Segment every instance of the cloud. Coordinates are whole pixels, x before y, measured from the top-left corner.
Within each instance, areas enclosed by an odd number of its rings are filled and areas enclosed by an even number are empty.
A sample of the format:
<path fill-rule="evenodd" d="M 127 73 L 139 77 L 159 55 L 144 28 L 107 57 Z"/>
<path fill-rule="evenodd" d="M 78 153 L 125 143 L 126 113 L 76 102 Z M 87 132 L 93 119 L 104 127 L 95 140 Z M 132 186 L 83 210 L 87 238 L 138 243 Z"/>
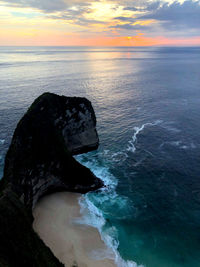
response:
<path fill-rule="evenodd" d="M 200 23 L 200 1 L 194 1 L 188 0 L 182 3 L 182 4 L 178 2 L 175 2 L 171 4 L 170 5 L 166 3 L 158 7 L 158 6 L 151 10 L 151 11 L 144 15 L 140 16 L 140 19 L 154 19 L 161 22 L 163 27 L 169 29 L 173 30 L 184 29 L 198 29 L 199 31 Z"/>
<path fill-rule="evenodd" d="M 151 2 L 150 5 L 149 3 L 145 9 L 146 11 L 150 11 L 158 9 L 161 5 L 161 1 L 154 1 L 156 2 Z"/>
<path fill-rule="evenodd" d="M 125 7 L 124 10 L 135 11 L 141 10 L 139 8 L 133 7 Z"/>
<path fill-rule="evenodd" d="M 130 35 L 135 33 L 136 31 L 140 31 L 150 36 L 180 36 L 199 36 L 200 22 L 200 0 L 187 0 L 182 3 L 172 0 L 109 0 L 105 1 L 101 0 L 18 0 L 0 0 L 0 7 L 18 7 L 14 12 L 9 12 L 19 20 L 20 14 L 17 9 L 21 10 L 21 9 L 25 8 L 23 18 L 26 11 L 28 19 L 36 13 L 42 20 L 46 20 L 48 25 L 56 23 L 55 20 L 59 20 L 57 27 L 60 25 L 68 31 L 72 29 L 75 32 L 79 30 L 88 30 L 88 32 L 95 32 L 99 33 L 104 31 L 116 34 Z"/>
<path fill-rule="evenodd" d="M 35 8 L 41 10 L 45 12 L 52 12 L 59 11 L 63 10 L 67 8 L 67 5 L 65 1 L 63 0 L 58 0 L 54 1 L 50 0 L 9 0 L 11 1 L 6 0 L 4 1 L 0 1 L 7 4 L 7 6 L 22 7 L 28 7 Z"/>
<path fill-rule="evenodd" d="M 0 0 L 0 3 L 3 3 L 7 5 L 7 6 L 22 7 L 26 7 L 33 8 L 37 9 L 46 13 L 53 13 L 59 11 L 64 11 L 73 6 L 76 5 L 81 7 L 82 6 L 87 6 L 92 1 L 90 0 L 86 1 L 82 0 Z"/>
<path fill-rule="evenodd" d="M 127 24 L 121 24 L 123 25 L 119 24 L 111 26 L 110 27 L 110 28 L 117 29 L 133 30 L 143 30 L 148 29 L 148 26 L 145 26 L 137 24 L 134 25 L 129 23 L 125 23 Z"/>
<path fill-rule="evenodd" d="M 115 17 L 114 19 L 122 21 L 133 21 L 133 19 L 129 17 L 128 17 L 118 16 L 120 17 Z"/>
<path fill-rule="evenodd" d="M 158 8 L 160 6 L 161 2 L 162 1 L 158 1 L 152 2 L 146 1 L 142 3 L 140 2 L 139 2 L 137 7 L 135 6 L 128 6 L 124 7 L 124 10 L 136 11 L 140 12 L 144 12 L 154 10 Z"/>

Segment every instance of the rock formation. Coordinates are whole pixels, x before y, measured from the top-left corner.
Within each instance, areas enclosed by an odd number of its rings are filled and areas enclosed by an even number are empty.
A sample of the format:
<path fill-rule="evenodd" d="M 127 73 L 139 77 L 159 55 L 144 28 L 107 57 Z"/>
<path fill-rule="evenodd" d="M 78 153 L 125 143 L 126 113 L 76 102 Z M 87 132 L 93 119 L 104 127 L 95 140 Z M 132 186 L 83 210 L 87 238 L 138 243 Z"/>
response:
<path fill-rule="evenodd" d="M 61 266 L 59 263 L 34 232 L 31 227 L 32 220 L 33 220 L 31 212 L 37 202 L 42 196 L 55 191 L 67 191 L 85 193 L 89 191 L 96 190 L 103 186 L 102 181 L 95 176 L 89 169 L 83 166 L 74 159 L 71 155 L 87 152 L 97 148 L 99 143 L 96 127 L 96 118 L 91 104 L 86 98 L 60 96 L 49 93 L 45 93 L 35 100 L 27 112 L 18 124 L 5 160 L 4 176 L 0 184 L 0 239 L 4 240 L 0 246 L 0 267 L 3 261 L 3 266 Z M 14 254 L 13 259 L 9 258 L 9 251 Z M 19 265 L 13 265 L 15 261 Z M 20 244 L 19 249 L 16 243 Z M 41 248 L 39 252 L 37 246 Z"/>
<path fill-rule="evenodd" d="M 35 101 L 18 124 L 14 134 L 12 142 L 5 159 L 4 177 L 6 183 L 10 183 L 13 191 L 17 193 L 23 203 L 27 206 L 33 208 L 35 204 L 42 195 L 50 192 L 63 190 L 83 193 L 100 188 L 102 186 L 102 182 L 92 174 L 90 170 L 78 163 L 71 155 L 86 152 L 97 148 L 99 143 L 98 136 L 96 130 L 96 120 L 94 112 L 90 102 L 86 98 L 58 96 L 54 94 L 46 93 L 35 100 Z"/>
<path fill-rule="evenodd" d="M 32 227 L 33 218 L 32 215 L 25 207 L 14 192 L 7 188 L 4 192 L 0 192 L 0 241 L 1 239 L 0 248 L 0 267 L 64 267 L 52 253 L 49 248 L 45 246 L 43 242 L 33 230 Z"/>

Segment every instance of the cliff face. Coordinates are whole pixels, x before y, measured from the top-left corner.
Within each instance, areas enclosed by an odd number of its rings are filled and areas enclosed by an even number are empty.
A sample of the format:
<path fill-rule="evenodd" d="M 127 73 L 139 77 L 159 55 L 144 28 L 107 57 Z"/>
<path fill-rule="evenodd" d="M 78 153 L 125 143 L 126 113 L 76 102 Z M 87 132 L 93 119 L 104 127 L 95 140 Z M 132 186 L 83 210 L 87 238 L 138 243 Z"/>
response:
<path fill-rule="evenodd" d="M 60 96 L 49 93 L 45 93 L 35 100 L 27 112 L 18 124 L 5 160 L 4 176 L 0 183 L 0 240 L 2 241 L 0 245 L 0 266 L 62 266 L 40 239 L 32 229 L 32 224 L 33 218 L 31 212 L 40 197 L 49 193 L 59 191 L 67 191 L 85 193 L 89 191 L 96 190 L 103 186 L 102 181 L 95 176 L 89 169 L 83 166 L 74 159 L 71 155 L 87 152 L 97 148 L 99 143 L 98 136 L 96 130 L 96 118 L 91 104 L 86 98 Z"/>
<path fill-rule="evenodd" d="M 50 192 L 63 190 L 83 193 L 100 188 L 102 186 L 102 182 L 92 174 L 90 170 L 78 163 L 71 155 L 90 151 L 97 148 L 99 143 L 98 136 L 96 130 L 96 120 L 94 112 L 90 102 L 86 98 L 60 96 L 53 94 L 45 93 L 34 102 L 19 123 L 15 131 L 11 145 L 5 159 L 4 178 L 5 182 L 10 184 L 13 191 L 16 192 L 22 202 L 28 207 L 33 208 L 38 200 L 41 196 Z"/>
<path fill-rule="evenodd" d="M 1 239 L 0 248 L 0 267 L 28 267 L 65 267 L 54 256 L 48 247 L 45 246 L 43 242 L 33 230 L 32 227 L 32 216 L 27 210 L 21 202 L 15 193 L 8 189 L 7 189 L 0 195 L 0 241 Z"/>

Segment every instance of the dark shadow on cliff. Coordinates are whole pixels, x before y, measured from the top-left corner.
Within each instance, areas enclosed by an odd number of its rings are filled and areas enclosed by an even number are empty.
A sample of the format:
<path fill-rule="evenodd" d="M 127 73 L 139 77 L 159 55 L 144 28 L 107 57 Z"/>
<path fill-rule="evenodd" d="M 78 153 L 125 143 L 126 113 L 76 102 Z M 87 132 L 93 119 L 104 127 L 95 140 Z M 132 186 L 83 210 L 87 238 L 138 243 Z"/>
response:
<path fill-rule="evenodd" d="M 58 261 L 51 252 L 38 237 L 32 229 L 32 224 L 33 218 L 31 212 L 38 200 L 43 196 L 49 193 L 60 191 L 67 191 L 83 193 L 101 188 L 104 183 L 98 178 L 87 168 L 83 166 L 74 159 L 72 155 L 87 152 L 96 149 L 99 143 L 96 127 L 96 120 L 94 111 L 90 102 L 85 98 L 60 96 L 49 93 L 45 93 L 35 100 L 27 112 L 18 124 L 5 160 L 4 176 L 0 184 L 0 237 L 1 241 L 0 250 L 0 266 L 61 266 Z"/>

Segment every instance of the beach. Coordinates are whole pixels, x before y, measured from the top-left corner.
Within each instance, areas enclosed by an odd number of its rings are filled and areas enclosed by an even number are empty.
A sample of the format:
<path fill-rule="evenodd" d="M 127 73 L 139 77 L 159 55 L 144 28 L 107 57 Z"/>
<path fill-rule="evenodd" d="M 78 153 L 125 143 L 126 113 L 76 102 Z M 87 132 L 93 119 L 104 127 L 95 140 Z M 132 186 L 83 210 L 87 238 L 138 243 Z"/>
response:
<path fill-rule="evenodd" d="M 53 253 L 65 266 L 94 267 L 111 267 L 116 266 L 113 259 L 105 258 L 108 253 L 108 249 L 103 242 L 97 229 L 87 225 L 80 223 L 81 219 L 80 207 L 78 201 L 81 194 L 65 192 L 59 192 L 42 198 L 37 204 L 33 212 L 34 220 L 33 227 L 40 237 Z"/>

